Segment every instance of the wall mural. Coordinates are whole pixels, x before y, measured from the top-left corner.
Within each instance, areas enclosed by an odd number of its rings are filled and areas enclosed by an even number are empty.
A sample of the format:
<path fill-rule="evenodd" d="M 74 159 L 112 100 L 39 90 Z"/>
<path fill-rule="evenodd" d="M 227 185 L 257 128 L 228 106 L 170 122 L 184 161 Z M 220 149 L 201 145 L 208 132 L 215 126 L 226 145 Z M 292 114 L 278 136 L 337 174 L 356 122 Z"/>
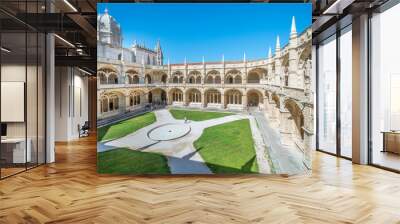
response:
<path fill-rule="evenodd" d="M 264 43 L 257 49 L 250 50 L 234 60 L 226 60 L 224 55 L 218 60 L 206 60 L 200 53 L 198 61 L 184 59 L 175 63 L 169 63 L 174 55 L 167 40 L 162 39 L 165 26 L 183 30 L 187 35 L 188 43 L 192 43 L 190 33 L 191 29 L 181 24 L 183 18 L 190 21 L 191 17 L 185 15 L 196 9 L 200 17 L 208 18 L 207 4 L 180 4 L 174 6 L 182 18 L 175 21 L 176 16 L 166 17 L 164 21 L 153 23 L 162 13 L 171 12 L 171 4 L 133 4 L 99 3 L 97 27 L 98 51 L 97 67 L 98 131 L 98 173 L 117 174 L 240 174 L 244 173 L 285 174 L 305 173 L 311 171 L 311 152 L 313 148 L 314 127 L 313 116 L 313 97 L 311 70 L 311 4 L 285 4 L 213 5 L 219 12 L 221 18 L 235 10 L 243 10 L 236 20 L 245 20 L 246 13 L 255 17 L 262 11 L 270 20 L 262 22 L 258 21 L 243 28 L 243 33 L 250 32 L 272 42 L 274 49 L 266 47 L 269 43 Z M 131 33 L 156 39 L 154 48 L 150 48 L 130 38 Z M 204 25 L 209 21 L 210 27 L 197 28 L 197 32 L 209 32 L 215 25 L 217 17 L 200 22 Z M 227 31 L 228 27 L 235 27 L 237 22 L 232 18 L 232 24 L 222 27 L 220 32 L 213 33 L 214 37 Z M 211 46 L 214 39 L 210 38 L 210 46 L 207 52 L 220 51 Z M 259 42 L 232 46 L 241 49 Z M 151 34 L 141 28 L 151 26 Z M 260 52 L 265 56 L 250 58 Z M 153 8 L 153 14 L 143 12 Z M 246 35 L 238 34 L 239 39 Z M 132 18 L 141 16 L 140 20 Z M 264 25 L 268 27 L 260 30 Z"/>

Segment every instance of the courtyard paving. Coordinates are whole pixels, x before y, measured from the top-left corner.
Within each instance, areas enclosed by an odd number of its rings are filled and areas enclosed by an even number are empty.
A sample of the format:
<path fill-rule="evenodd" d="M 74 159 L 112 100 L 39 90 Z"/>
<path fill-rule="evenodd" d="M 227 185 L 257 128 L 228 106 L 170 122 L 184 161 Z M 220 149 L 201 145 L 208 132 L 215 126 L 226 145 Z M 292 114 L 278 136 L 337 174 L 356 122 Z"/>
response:
<path fill-rule="evenodd" d="M 303 173 L 307 171 L 307 169 L 303 162 L 303 155 L 298 149 L 294 147 L 290 147 L 286 146 L 281 143 L 281 137 L 279 131 L 266 117 L 267 116 L 265 113 L 258 111 L 254 111 L 250 114 L 252 114 L 256 120 L 258 124 L 262 137 L 267 145 L 269 158 L 271 159 L 273 166 L 274 173 L 294 174 Z"/>
<path fill-rule="evenodd" d="M 201 121 L 189 121 L 185 124 L 185 120 L 178 120 L 173 118 L 169 111 L 165 109 L 155 111 L 157 122 L 138 130 L 131 134 L 121 138 L 107 142 L 99 143 L 98 148 L 98 152 L 106 151 L 116 148 L 126 147 L 135 150 L 146 152 L 154 152 L 166 155 L 171 172 L 172 174 L 211 174 L 211 171 L 204 162 L 204 160 L 193 145 L 193 142 L 199 138 L 205 128 L 225 123 L 242 119 L 249 119 L 253 138 L 255 145 L 256 155 L 260 173 L 271 173 L 266 154 L 266 146 L 265 144 L 254 117 L 244 114 L 237 114 L 209 120 Z M 191 131 L 183 137 L 167 141 L 156 141 L 148 137 L 148 132 L 153 129 L 166 124 L 184 124 L 190 126 Z"/>

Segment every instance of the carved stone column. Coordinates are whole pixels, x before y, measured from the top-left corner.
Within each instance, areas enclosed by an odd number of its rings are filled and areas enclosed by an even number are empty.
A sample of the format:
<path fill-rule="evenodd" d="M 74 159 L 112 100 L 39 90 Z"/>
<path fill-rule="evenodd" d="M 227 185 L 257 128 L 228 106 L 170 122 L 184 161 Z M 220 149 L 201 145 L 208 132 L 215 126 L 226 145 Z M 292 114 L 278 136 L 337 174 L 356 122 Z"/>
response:
<path fill-rule="evenodd" d="M 204 108 L 205 108 L 205 95 L 203 91 L 201 94 L 201 107 Z"/>
<path fill-rule="evenodd" d="M 126 111 L 129 106 L 130 108 L 130 95 L 126 96 L 124 96 L 125 100 L 125 106 L 126 104 L 125 111 Z"/>
<path fill-rule="evenodd" d="M 183 102 L 183 106 L 187 106 L 187 102 L 186 93 L 184 90 L 182 94 Z"/>
<path fill-rule="evenodd" d="M 285 145 L 293 145 L 294 142 L 292 137 L 293 131 L 293 127 L 292 125 L 293 119 L 290 113 L 285 106 L 285 97 L 284 95 L 280 95 L 280 106 L 279 110 L 280 114 L 279 119 L 280 123 L 281 143 Z"/>
<path fill-rule="evenodd" d="M 167 97 L 167 104 L 170 105 L 172 104 L 173 100 L 172 94 L 168 94 L 168 92 L 166 93 Z"/>
<path fill-rule="evenodd" d="M 242 104 L 244 109 L 248 108 L 247 107 L 247 97 L 244 93 L 242 96 Z"/>
<path fill-rule="evenodd" d="M 99 92 L 97 95 L 98 102 L 97 105 L 97 116 L 98 118 L 102 118 L 101 113 L 101 109 L 102 103 Z"/>
<path fill-rule="evenodd" d="M 225 109 L 225 98 L 224 94 L 221 94 L 221 109 Z"/>
<path fill-rule="evenodd" d="M 292 133 L 293 135 L 291 124 L 292 120 L 290 112 L 287 110 L 280 110 L 280 124 L 281 142 L 284 145 L 293 145 L 293 144 Z"/>
<path fill-rule="evenodd" d="M 278 117 L 276 112 L 277 108 L 276 110 L 276 104 L 274 100 L 271 99 L 273 98 L 269 98 L 269 107 L 267 112 L 268 112 L 270 119 L 277 119 Z"/>
<path fill-rule="evenodd" d="M 264 97 L 263 99 L 264 109 L 266 112 L 269 108 L 271 106 L 269 104 L 268 97 Z"/>
<path fill-rule="evenodd" d="M 306 165 L 307 165 L 309 169 L 311 168 L 312 158 L 312 153 L 314 149 L 314 127 L 313 108 L 313 104 L 309 103 L 305 103 L 304 106 L 303 112 L 304 120 L 304 124 L 303 128 L 304 132 L 304 161 Z"/>

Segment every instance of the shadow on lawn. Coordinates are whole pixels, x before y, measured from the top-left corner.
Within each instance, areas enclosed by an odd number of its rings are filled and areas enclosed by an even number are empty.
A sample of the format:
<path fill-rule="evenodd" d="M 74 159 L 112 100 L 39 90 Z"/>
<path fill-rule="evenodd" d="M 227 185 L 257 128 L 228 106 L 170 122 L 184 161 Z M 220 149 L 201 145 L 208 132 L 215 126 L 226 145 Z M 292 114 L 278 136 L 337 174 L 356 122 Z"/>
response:
<path fill-rule="evenodd" d="M 184 159 L 188 160 L 192 157 L 197 153 L 201 151 L 203 148 L 204 147 L 200 147 L 200 148 L 193 152 L 189 153 L 181 158 Z"/>
<path fill-rule="evenodd" d="M 143 156 L 160 154 L 156 153 L 152 153 L 132 150 L 135 155 L 142 158 L 135 161 L 134 157 L 128 160 L 126 159 L 126 155 L 122 157 L 118 162 L 118 166 L 119 166 L 121 170 L 115 169 L 116 168 L 106 171 L 98 168 L 98 172 L 104 174 L 114 174 L 137 175 L 156 175 L 158 174 L 165 175 L 165 173 L 157 173 L 157 170 L 159 170 L 159 164 L 154 164 L 149 161 L 143 161 Z M 241 168 L 237 168 L 225 166 L 219 164 L 211 163 L 205 163 L 210 169 L 214 174 L 228 175 L 243 174 L 255 174 L 259 173 L 251 170 L 256 162 L 256 157 L 254 156 L 245 163 Z M 110 160 L 114 160 L 114 164 L 117 155 L 113 155 L 114 159 L 107 156 L 105 158 L 104 156 L 111 153 L 102 152 L 98 153 L 103 155 L 101 160 L 98 160 L 99 163 L 105 163 L 103 164 L 98 164 L 98 167 L 102 167 L 104 168 L 109 167 L 114 165 L 109 164 Z M 193 167 L 204 163 L 196 161 L 189 159 L 197 152 L 186 154 L 183 158 L 177 158 L 175 159 L 190 161 Z M 142 170 L 136 170 L 132 169 L 132 165 L 137 164 L 138 161 L 142 166 Z M 197 173 L 178 173 L 174 175 L 189 175 L 187 174 L 200 175 Z M 145 170 L 147 172 L 142 172 Z M 128 169 L 129 166 L 131 169 Z"/>
<path fill-rule="evenodd" d="M 112 125 L 106 125 L 108 126 L 104 126 L 97 129 L 97 137 L 98 141 L 102 141 L 104 136 L 105 136 L 111 126 Z"/>
<path fill-rule="evenodd" d="M 255 157 L 254 157 L 249 160 L 239 169 L 239 168 L 224 166 L 219 164 L 211 163 L 206 162 L 206 165 L 211 169 L 214 174 L 244 174 L 248 173 L 249 174 L 255 174 L 260 172 L 258 172 L 252 171 L 252 167 L 255 162 Z"/>

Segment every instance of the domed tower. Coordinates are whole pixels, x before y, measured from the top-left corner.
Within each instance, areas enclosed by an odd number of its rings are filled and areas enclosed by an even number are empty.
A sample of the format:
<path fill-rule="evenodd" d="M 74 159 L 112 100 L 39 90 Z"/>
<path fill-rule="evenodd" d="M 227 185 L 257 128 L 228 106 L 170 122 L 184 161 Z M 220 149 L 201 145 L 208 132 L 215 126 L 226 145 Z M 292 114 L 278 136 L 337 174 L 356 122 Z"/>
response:
<path fill-rule="evenodd" d="M 111 45 L 114 47 L 122 47 L 122 32 L 120 26 L 114 18 L 110 15 L 109 14 L 107 9 L 105 9 L 104 14 L 99 14 L 97 18 L 97 39 L 102 43 Z"/>

